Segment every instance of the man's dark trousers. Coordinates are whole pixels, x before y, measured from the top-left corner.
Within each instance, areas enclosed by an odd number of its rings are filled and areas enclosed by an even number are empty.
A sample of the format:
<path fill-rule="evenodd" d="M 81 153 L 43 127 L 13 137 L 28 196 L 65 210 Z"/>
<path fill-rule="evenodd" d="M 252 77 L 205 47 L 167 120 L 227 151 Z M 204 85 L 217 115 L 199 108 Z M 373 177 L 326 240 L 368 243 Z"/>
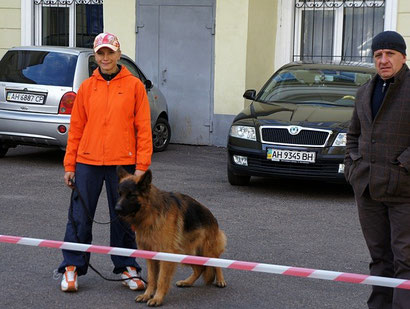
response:
<path fill-rule="evenodd" d="M 371 255 L 370 274 L 374 276 L 392 277 L 404 279 L 410 279 L 410 236 L 410 203 L 377 202 L 371 199 L 367 188 L 362 196 L 356 197 L 360 222 L 365 239 Z M 374 286 L 368 302 L 369 309 L 410 309 L 410 290 Z"/>

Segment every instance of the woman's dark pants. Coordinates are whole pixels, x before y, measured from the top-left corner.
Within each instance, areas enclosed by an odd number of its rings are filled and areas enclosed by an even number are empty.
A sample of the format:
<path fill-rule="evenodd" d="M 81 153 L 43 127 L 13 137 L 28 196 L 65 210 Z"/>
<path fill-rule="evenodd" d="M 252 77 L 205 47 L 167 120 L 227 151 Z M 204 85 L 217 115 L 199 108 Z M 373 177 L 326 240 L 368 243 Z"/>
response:
<path fill-rule="evenodd" d="M 135 234 L 130 228 L 129 225 L 119 219 L 114 211 L 118 196 L 118 178 L 116 172 L 116 166 L 96 166 L 77 163 L 75 175 L 75 182 L 76 190 L 74 191 L 72 201 L 72 213 L 69 209 L 69 216 L 64 241 L 69 242 L 91 244 L 92 240 L 92 220 L 95 214 L 99 196 L 102 190 L 103 183 L 105 182 L 111 223 L 110 226 L 110 247 L 118 247 L 136 249 Z M 86 253 L 77 251 L 62 250 L 64 259 L 58 270 L 61 274 L 65 272 L 65 267 L 71 265 L 76 266 L 78 275 L 82 275 L 86 274 L 90 257 L 90 253 Z M 111 255 L 111 259 L 114 265 L 113 272 L 117 274 L 126 270 L 125 266 L 132 266 L 137 268 L 138 271 L 142 270 L 134 258 L 128 257 Z M 132 174 L 135 169 L 135 165 L 125 166 L 123 167 Z M 85 203 L 83 204 L 77 191 L 78 190 Z M 88 208 L 89 216 L 84 208 Z"/>

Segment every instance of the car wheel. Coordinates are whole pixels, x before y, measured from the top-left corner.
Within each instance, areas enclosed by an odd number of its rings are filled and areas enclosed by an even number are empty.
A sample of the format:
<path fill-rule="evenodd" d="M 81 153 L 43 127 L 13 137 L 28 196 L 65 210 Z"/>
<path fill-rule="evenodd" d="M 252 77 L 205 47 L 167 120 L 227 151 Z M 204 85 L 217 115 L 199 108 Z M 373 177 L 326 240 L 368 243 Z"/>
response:
<path fill-rule="evenodd" d="M 164 151 L 167 147 L 169 143 L 171 135 L 171 130 L 168 121 L 164 118 L 159 118 L 156 123 L 153 129 L 153 148 L 154 152 L 159 152 Z"/>
<path fill-rule="evenodd" d="M 227 172 L 228 176 L 228 180 L 231 185 L 238 186 L 244 186 L 249 184 L 251 176 L 243 175 L 237 175 L 232 173 L 228 168 Z"/>
<path fill-rule="evenodd" d="M 2 146 L 4 147 L 2 147 L 0 143 L 0 158 L 3 158 L 6 154 L 7 153 L 9 148 L 7 147 Z"/>

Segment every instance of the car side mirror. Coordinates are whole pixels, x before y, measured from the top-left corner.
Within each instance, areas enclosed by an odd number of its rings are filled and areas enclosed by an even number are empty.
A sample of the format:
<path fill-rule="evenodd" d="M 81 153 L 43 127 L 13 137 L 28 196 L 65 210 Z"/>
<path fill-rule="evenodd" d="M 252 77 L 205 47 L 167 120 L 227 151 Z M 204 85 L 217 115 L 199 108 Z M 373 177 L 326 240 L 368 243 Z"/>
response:
<path fill-rule="evenodd" d="M 145 83 L 145 87 L 148 91 L 149 90 L 153 87 L 153 83 L 149 80 L 145 80 L 144 85 Z"/>
<path fill-rule="evenodd" d="M 256 90 L 252 89 L 250 90 L 246 90 L 244 94 L 243 95 L 244 98 L 247 99 L 251 100 L 255 100 L 256 96 Z"/>

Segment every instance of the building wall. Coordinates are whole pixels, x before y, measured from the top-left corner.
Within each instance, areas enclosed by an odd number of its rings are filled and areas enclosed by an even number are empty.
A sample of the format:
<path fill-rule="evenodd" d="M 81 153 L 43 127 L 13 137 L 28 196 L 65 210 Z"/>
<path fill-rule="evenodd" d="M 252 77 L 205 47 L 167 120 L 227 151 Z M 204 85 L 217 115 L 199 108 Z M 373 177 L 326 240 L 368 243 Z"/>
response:
<path fill-rule="evenodd" d="M 230 125 L 233 119 L 244 107 L 247 103 L 242 96 L 247 88 L 260 89 L 269 76 L 273 73 L 274 67 L 275 41 L 277 18 L 277 0 L 216 0 L 215 62 L 214 95 L 214 110 L 213 121 L 212 144 L 219 146 L 225 146 Z"/>
<path fill-rule="evenodd" d="M 215 40 L 214 87 L 214 110 L 212 140 L 212 144 L 222 146 L 226 145 L 226 139 L 229 126 L 234 116 L 244 107 L 245 101 L 242 96 L 247 86 L 259 88 L 272 72 L 274 49 L 274 33 L 276 13 L 274 10 L 277 0 L 216 0 L 215 18 L 216 22 Z M 123 0 L 119 2 L 115 0 L 104 0 L 104 31 L 115 33 L 119 37 L 122 52 L 135 59 L 136 35 L 135 31 L 136 19 L 136 0 Z M 256 46 L 264 43 L 263 51 Z M 263 58 L 269 58 L 269 53 L 271 57 L 265 64 Z M 117 19 L 121 15 L 121 22 Z M 267 35 L 269 31 L 273 32 Z"/>
<path fill-rule="evenodd" d="M 243 103 L 242 94 L 245 88 L 246 82 L 246 67 L 247 55 L 246 57 L 248 38 L 248 14 L 249 0 L 216 0 L 216 20 L 215 43 L 215 51 L 214 110 L 215 114 L 230 114 L 236 111 Z"/>
<path fill-rule="evenodd" d="M 118 36 L 121 46 L 121 51 L 135 61 L 136 49 L 136 0 L 104 0 L 104 7 L 103 11 L 104 19 L 104 31 L 112 33 Z"/>
<path fill-rule="evenodd" d="M 0 0 L 0 54 L 0 58 L 6 53 L 7 49 L 11 47 L 20 45 L 21 30 L 20 1 L 16 0 Z"/>
<path fill-rule="evenodd" d="M 278 5 L 276 0 L 264 0 L 252 1 L 249 2 L 248 40 L 247 45 L 246 85 L 246 89 L 254 89 L 259 90 L 270 76 L 273 75 L 275 63 L 275 41 L 277 25 L 277 9 Z"/>
<path fill-rule="evenodd" d="M 406 0 L 398 0 L 398 6 L 397 27 L 397 32 L 399 32 L 404 38 L 406 42 L 407 48 L 407 54 L 409 56 L 410 47 L 410 1 Z M 407 64 L 410 65 L 410 57 L 408 56 L 407 59 L 408 59 Z"/>
<path fill-rule="evenodd" d="M 229 126 L 235 115 L 248 103 L 242 96 L 246 89 L 254 89 L 259 90 L 263 84 L 284 59 L 290 49 L 287 28 L 292 29 L 292 19 L 283 16 L 291 16 L 289 8 L 294 6 L 289 0 L 215 0 L 216 5 L 215 12 L 216 27 L 215 38 L 214 89 L 213 123 L 212 142 L 215 145 L 225 145 Z M 135 59 L 136 52 L 136 0 L 104 0 L 104 31 L 115 33 L 120 39 L 122 52 Z M 0 57 L 2 57 L 8 48 L 21 44 L 22 37 L 21 28 L 21 3 L 29 3 L 33 0 L 0 0 Z M 397 31 L 403 35 L 410 49 L 410 0 L 389 0 L 392 4 L 397 5 Z M 277 41 L 278 37 L 283 39 Z"/>
<path fill-rule="evenodd" d="M 218 146 L 226 146 L 227 137 L 229 126 L 235 114 L 243 108 L 244 101 L 242 95 L 246 86 L 246 71 L 248 35 L 249 0 L 216 0 L 216 11 L 215 50 L 214 79 L 214 102 L 213 131 L 211 137 L 211 143 Z"/>

